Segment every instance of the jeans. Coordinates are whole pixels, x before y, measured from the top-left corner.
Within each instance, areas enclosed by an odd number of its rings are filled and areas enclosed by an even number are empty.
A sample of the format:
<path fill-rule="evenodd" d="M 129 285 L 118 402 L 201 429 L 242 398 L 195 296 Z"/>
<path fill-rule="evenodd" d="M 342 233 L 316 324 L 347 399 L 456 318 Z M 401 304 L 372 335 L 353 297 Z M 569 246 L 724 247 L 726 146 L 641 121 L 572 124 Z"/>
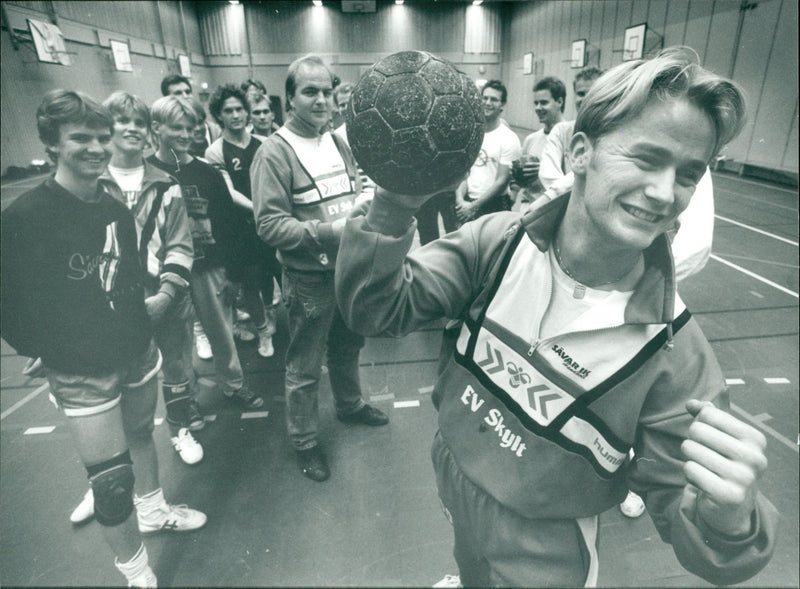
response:
<path fill-rule="evenodd" d="M 232 333 L 232 307 L 221 290 L 227 281 L 224 268 L 218 267 L 207 270 L 192 271 L 191 280 L 192 299 L 197 317 L 202 325 L 211 346 L 216 376 L 222 386 L 228 390 L 239 390 L 244 384 L 243 373 Z"/>
<path fill-rule="evenodd" d="M 286 373 L 285 377 L 287 429 L 295 450 L 303 450 L 316 446 L 319 427 L 318 393 L 323 355 L 327 344 L 328 370 L 337 413 L 341 415 L 353 413 L 363 407 L 359 375 L 359 353 L 364 344 L 364 338 L 348 329 L 341 317 L 335 298 L 333 272 L 299 271 L 283 268 L 283 297 L 288 309 L 289 342 L 286 354 Z"/>

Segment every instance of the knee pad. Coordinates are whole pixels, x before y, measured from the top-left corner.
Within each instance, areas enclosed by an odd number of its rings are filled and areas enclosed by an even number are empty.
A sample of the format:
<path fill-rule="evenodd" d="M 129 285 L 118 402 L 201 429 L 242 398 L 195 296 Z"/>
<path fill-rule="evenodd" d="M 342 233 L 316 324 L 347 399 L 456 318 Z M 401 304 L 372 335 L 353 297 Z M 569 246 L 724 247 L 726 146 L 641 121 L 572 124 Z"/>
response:
<path fill-rule="evenodd" d="M 95 517 L 102 526 L 116 526 L 124 522 L 134 510 L 133 494 L 134 484 L 134 475 L 129 450 L 102 463 L 88 467 L 89 479 L 93 492 Z"/>

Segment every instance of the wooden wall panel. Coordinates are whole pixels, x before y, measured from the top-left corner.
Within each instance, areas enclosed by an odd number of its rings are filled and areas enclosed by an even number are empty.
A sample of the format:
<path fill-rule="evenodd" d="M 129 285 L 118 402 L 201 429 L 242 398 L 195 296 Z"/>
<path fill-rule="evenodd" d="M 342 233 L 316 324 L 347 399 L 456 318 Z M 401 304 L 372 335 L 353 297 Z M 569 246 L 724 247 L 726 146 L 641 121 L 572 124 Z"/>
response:
<path fill-rule="evenodd" d="M 748 99 L 748 117 L 742 132 L 727 148 L 726 153 L 729 157 L 738 161 L 746 161 L 752 142 L 764 139 L 754 137 L 754 126 L 759 110 L 759 104 L 764 84 L 764 79 L 773 45 L 780 8 L 781 0 L 767 0 L 759 3 L 755 9 L 744 13 L 740 41 L 733 66 L 733 78 L 738 81 L 745 91 Z"/>
<path fill-rule="evenodd" d="M 53 4 L 58 16 L 78 22 L 82 24 L 109 30 L 114 32 L 136 34 L 136 36 L 159 40 L 158 26 L 151 3 L 122 0 L 118 2 L 100 2 L 55 0 Z"/>
<path fill-rule="evenodd" d="M 786 122 L 793 120 L 794 116 L 798 85 L 798 62 L 797 27 L 798 6 L 794 0 L 772 0 L 763 4 L 764 12 L 762 16 L 767 22 L 762 24 L 755 13 L 763 7 L 747 13 L 743 34 L 748 33 L 748 42 L 758 42 L 749 35 L 756 35 L 756 30 L 761 29 L 761 44 L 770 46 L 768 65 L 766 69 L 762 69 L 764 76 L 759 88 L 757 103 L 752 104 L 749 112 L 754 114 L 751 118 L 750 135 L 747 139 L 748 150 L 744 159 L 753 164 L 773 168 L 783 165 L 784 153 L 790 133 Z M 774 35 L 765 35 L 764 30 L 771 21 L 774 13 L 776 17 Z M 755 78 L 751 73 L 739 74 L 739 59 L 737 58 L 737 78 Z M 744 43 L 739 51 L 747 50 Z M 791 100 L 793 90 L 795 101 Z M 757 100 L 753 95 L 751 101 Z"/>
<path fill-rule="evenodd" d="M 798 160 L 800 157 L 799 148 L 800 150 L 800 138 L 798 132 L 800 126 L 799 109 L 800 104 L 796 101 L 794 107 L 794 112 L 791 123 L 789 127 L 790 131 L 787 140 L 784 155 L 781 164 L 782 169 L 798 173 Z"/>
<path fill-rule="evenodd" d="M 731 59 L 736 37 L 736 33 L 739 14 L 738 3 L 722 1 L 714 1 L 712 12 L 705 57 L 703 62 L 706 67 L 722 75 L 730 75 Z"/>
<path fill-rule="evenodd" d="M 681 45 L 685 44 L 685 38 L 690 0 L 671 0 L 667 5 L 667 9 L 664 28 L 663 27 L 664 46 Z"/>
<path fill-rule="evenodd" d="M 157 17 L 154 2 L 74 2 L 54 2 L 57 17 L 65 37 L 65 45 L 72 61 L 71 67 L 39 62 L 31 45 L 26 42 L 14 50 L 7 30 L 2 30 L 0 81 L 2 119 L 0 123 L 0 142 L 5 148 L 0 151 L 0 168 L 3 172 L 11 165 L 26 166 L 35 158 L 46 158 L 35 131 L 35 111 L 42 96 L 51 89 L 59 87 L 80 90 L 101 101 L 115 90 L 122 89 L 140 96 L 149 103 L 160 97 L 159 82 L 167 73 L 178 73 L 177 63 L 172 57 L 182 45 L 180 29 L 179 6 L 175 1 L 163 12 L 172 23 L 173 37 L 176 30 L 175 45 L 168 44 L 169 61 L 163 58 L 164 51 L 160 35 L 156 30 Z M 115 72 L 107 44 L 109 38 L 129 40 L 132 52 L 133 73 Z M 22 7 L 29 15 L 49 21 L 50 13 L 42 10 L 46 3 L 10 2 L 4 7 L 10 12 Z M 210 81 L 207 69 L 195 60 L 192 66 L 192 82 L 197 87 L 204 81 Z M 184 4 L 184 23 L 196 22 L 195 12 Z M 187 41 L 191 47 L 190 30 L 187 26 Z M 200 46 L 199 38 L 195 38 L 194 47 Z M 203 57 L 198 52 L 194 57 Z"/>
<path fill-rule="evenodd" d="M 342 80 L 355 81 L 369 64 L 383 55 L 403 49 L 425 49 L 449 58 L 474 79 L 501 78 L 508 88 L 509 97 L 504 116 L 516 129 L 533 130 L 540 126 L 532 108 L 532 86 L 544 75 L 557 75 L 568 86 L 566 117 L 574 118 L 572 83 L 576 71 L 569 66 L 571 40 L 586 38 L 590 49 L 589 63 L 607 69 L 621 62 L 625 27 L 644 21 L 664 38 L 664 45 L 686 44 L 696 50 L 706 68 L 733 77 L 745 87 L 750 99 L 746 132 L 731 147 L 727 155 L 740 161 L 797 171 L 798 162 L 797 0 L 759 0 L 754 8 L 741 13 L 739 0 L 536 0 L 483 4 L 487 9 L 501 12 L 501 54 L 464 54 L 465 4 L 450 2 L 409 2 L 402 7 L 386 0 L 378 1 L 376 13 L 348 14 L 332 3 L 315 10 L 309 3 L 284 0 L 244 3 L 252 52 L 251 56 L 201 56 L 199 17 L 211 6 L 202 2 L 183 2 L 183 21 L 178 1 L 162 0 L 157 3 L 126 0 L 113 3 L 57 0 L 53 4 L 71 50 L 76 52 L 75 67 L 40 65 L 29 52 L 7 50 L 8 38 L 4 30 L 3 87 L 16 89 L 18 82 L 26 84 L 26 93 L 4 92 L 2 138 L 20 136 L 14 130 L 17 111 L 25 113 L 30 96 L 39 96 L 55 84 L 75 83 L 77 67 L 81 69 L 80 88 L 99 95 L 118 86 L 154 93 L 163 74 L 178 70 L 174 55 L 186 49 L 193 53 L 193 83 L 240 82 L 251 74 L 266 83 L 271 93 L 281 95 L 287 63 L 310 50 L 324 55 Z M 134 76 L 112 72 L 107 38 L 128 38 L 134 51 Z M 50 4 L 20 0 L 5 0 L 8 8 L 49 19 Z M 10 156 L 26 163 L 31 159 L 28 149 L 3 151 L 3 166 Z M 534 53 L 534 74 L 525 76 L 522 71 L 523 54 Z M 162 42 L 166 42 L 166 61 Z"/>
<path fill-rule="evenodd" d="M 307 4 L 278 1 L 266 3 L 245 3 L 246 13 L 251 39 L 252 53 L 264 53 L 301 54 L 309 52 L 330 53 L 389 53 L 406 49 L 422 49 L 437 53 L 464 52 L 465 4 L 411 4 L 400 6 L 383 2 L 377 4 L 377 12 L 364 14 L 344 13 L 336 6 L 313 7 Z M 485 6 L 485 10 L 500 11 L 499 7 Z"/>
<path fill-rule="evenodd" d="M 589 64 L 597 61 L 604 70 L 621 63 L 625 28 L 646 21 L 650 29 L 662 36 L 664 46 L 687 45 L 697 52 L 704 66 L 725 76 L 731 76 L 744 87 L 749 97 L 748 122 L 743 134 L 729 146 L 725 155 L 740 162 L 797 172 L 798 167 L 797 126 L 798 82 L 797 67 L 797 0 L 759 0 L 754 8 L 740 12 L 741 2 L 733 0 L 667 0 L 549 1 L 513 3 L 504 33 L 510 36 L 504 43 L 504 63 L 513 64 L 502 72 L 510 93 L 505 115 L 510 123 L 524 131 L 538 129 L 539 125 L 531 106 L 532 88 L 536 80 L 546 75 L 554 75 L 562 79 L 568 87 L 566 117 L 574 119 L 572 84 L 576 71 L 571 69 L 568 62 L 571 40 L 586 38 L 591 49 L 599 49 L 599 60 L 590 58 Z M 521 65 L 522 55 L 533 50 L 538 68 L 533 76 L 522 76 Z M 741 19 L 741 38 L 736 39 Z"/>
<path fill-rule="evenodd" d="M 708 41 L 710 37 L 710 33 L 714 4 L 706 0 L 690 0 L 689 4 L 685 35 L 683 44 L 692 47 L 698 54 L 702 62 L 706 64 L 706 67 L 710 67 L 706 58 Z"/>

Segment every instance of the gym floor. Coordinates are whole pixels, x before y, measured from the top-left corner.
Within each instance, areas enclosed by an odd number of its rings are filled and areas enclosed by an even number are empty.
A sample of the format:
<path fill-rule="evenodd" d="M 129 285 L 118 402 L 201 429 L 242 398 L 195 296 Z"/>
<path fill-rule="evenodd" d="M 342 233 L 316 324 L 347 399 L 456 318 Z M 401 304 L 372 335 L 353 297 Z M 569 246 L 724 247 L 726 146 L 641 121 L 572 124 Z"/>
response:
<path fill-rule="evenodd" d="M 212 389 L 212 362 L 195 359 L 200 402 L 210 422 L 197 436 L 205 448 L 205 459 L 195 466 L 186 466 L 172 449 L 161 402 L 157 411 L 155 434 L 162 484 L 169 502 L 187 504 L 208 513 L 205 529 L 185 534 L 159 534 L 145 540 L 160 586 L 431 586 L 446 574 L 456 574 L 450 526 L 439 508 L 429 451 L 437 420 L 431 401 L 442 323 L 433 324 L 402 339 L 370 338 L 361 356 L 364 397 L 390 415 L 391 423 L 382 429 L 343 425 L 335 419 L 327 378 L 321 383 L 321 441 L 328 454 L 333 476 L 323 484 L 310 481 L 299 472 L 284 430 L 283 359 L 286 343 L 286 318 L 281 316 L 272 359 L 260 358 L 254 342 L 239 345 L 248 384 L 267 399 L 264 411 L 242 414 Z M 798 196 L 796 190 L 727 174 L 714 174 L 716 221 L 712 259 L 701 273 L 680 284 L 681 294 L 712 344 L 730 386 L 734 414 L 761 429 L 768 439 L 769 468 L 760 486 L 783 515 L 775 556 L 766 568 L 743 586 L 798 587 L 798 488 Z M 86 477 L 62 418 L 49 401 L 46 381 L 21 375 L 25 360 L 2 340 L 0 364 L 0 586 L 122 586 L 97 522 L 72 527 L 67 517 L 87 489 Z M 694 587 L 710 585 L 683 570 L 646 515 L 631 521 L 614 508 L 600 516 L 600 585 L 618 587 Z M 2 208 L 42 179 L 32 178 L 1 186 Z"/>

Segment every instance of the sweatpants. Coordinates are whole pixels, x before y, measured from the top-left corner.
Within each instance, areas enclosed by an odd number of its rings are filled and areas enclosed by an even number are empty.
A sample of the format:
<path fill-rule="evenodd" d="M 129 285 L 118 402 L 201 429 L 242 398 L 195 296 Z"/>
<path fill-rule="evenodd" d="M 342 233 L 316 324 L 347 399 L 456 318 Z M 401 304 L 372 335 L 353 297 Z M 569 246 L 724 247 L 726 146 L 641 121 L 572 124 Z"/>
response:
<path fill-rule="evenodd" d="M 526 518 L 505 507 L 466 478 L 460 470 L 438 431 L 432 449 L 432 459 L 436 473 L 439 496 L 446 515 L 453 526 L 455 542 L 454 554 L 463 587 L 595 587 L 597 580 L 597 516 L 579 519 Z"/>

